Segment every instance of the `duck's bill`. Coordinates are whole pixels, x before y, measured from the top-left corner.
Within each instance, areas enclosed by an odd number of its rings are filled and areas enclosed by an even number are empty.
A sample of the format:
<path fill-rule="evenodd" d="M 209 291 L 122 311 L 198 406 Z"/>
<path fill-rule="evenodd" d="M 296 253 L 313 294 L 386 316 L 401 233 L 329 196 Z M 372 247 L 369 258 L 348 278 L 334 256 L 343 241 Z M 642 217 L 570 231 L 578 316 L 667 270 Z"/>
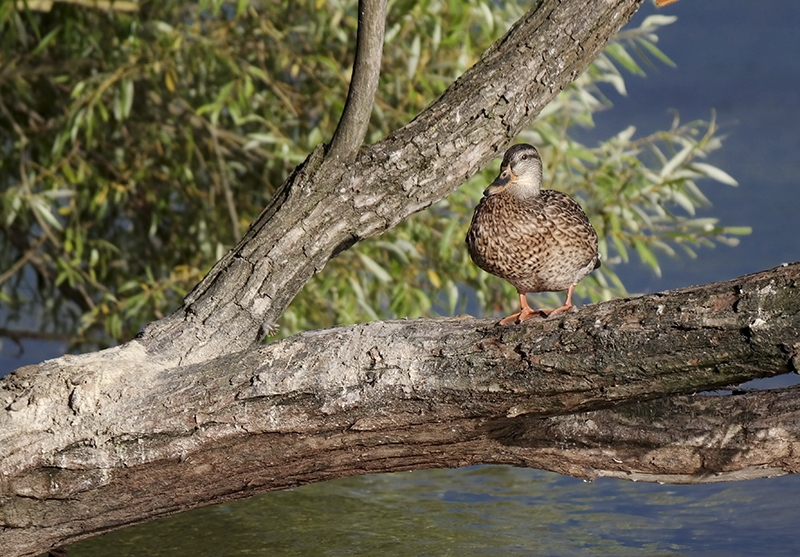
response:
<path fill-rule="evenodd" d="M 510 169 L 506 169 L 500 173 L 496 179 L 484 190 L 484 196 L 494 195 L 504 190 L 511 183 L 516 180 L 516 176 L 512 173 Z"/>

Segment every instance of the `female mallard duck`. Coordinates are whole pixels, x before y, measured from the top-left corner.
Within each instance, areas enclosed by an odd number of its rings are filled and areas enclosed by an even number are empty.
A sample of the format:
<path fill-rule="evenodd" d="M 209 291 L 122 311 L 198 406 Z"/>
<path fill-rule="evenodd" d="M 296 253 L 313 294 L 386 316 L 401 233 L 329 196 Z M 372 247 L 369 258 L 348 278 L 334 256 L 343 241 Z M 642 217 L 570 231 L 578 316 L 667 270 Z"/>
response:
<path fill-rule="evenodd" d="M 476 208 L 466 239 L 470 256 L 479 268 L 506 280 L 518 290 L 521 307 L 519 312 L 503 319 L 501 324 L 526 320 L 535 314 L 552 315 L 572 308 L 573 286 L 601 265 L 597 235 L 580 206 L 567 194 L 552 190 L 542 190 L 542 163 L 537 149 L 529 144 L 518 144 L 508 149 L 503 159 L 500 174 L 484 192 L 484 196 Z M 532 310 L 527 303 L 526 293 L 568 290 L 565 304 L 555 309 Z"/>

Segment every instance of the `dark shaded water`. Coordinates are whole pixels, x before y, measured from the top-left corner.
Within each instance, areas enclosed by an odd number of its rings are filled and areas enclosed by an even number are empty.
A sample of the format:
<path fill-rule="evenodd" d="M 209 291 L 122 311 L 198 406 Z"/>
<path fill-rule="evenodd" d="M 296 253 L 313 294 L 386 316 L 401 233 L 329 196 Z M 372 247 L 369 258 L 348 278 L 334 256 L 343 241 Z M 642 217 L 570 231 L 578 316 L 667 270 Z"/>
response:
<path fill-rule="evenodd" d="M 69 548 L 71 557 L 116 556 L 373 555 L 419 556 L 424 555 L 698 555 L 702 556 L 795 555 L 800 544 L 800 477 L 700 486 L 663 486 L 602 479 L 590 484 L 544 472 L 503 467 L 478 467 L 459 470 L 435 470 L 344 479 L 199 510 L 82 542 Z M 725 225 L 751 225 L 754 231 L 735 248 L 701 249 L 698 260 L 663 261 L 663 277 L 657 277 L 634 262 L 619 272 L 632 292 L 649 292 L 727 279 L 800 259 L 800 65 L 796 62 L 800 47 L 800 2 L 775 0 L 747 1 L 682 0 L 660 11 L 680 17 L 677 23 L 661 31 L 660 47 L 678 64 L 677 69 L 662 67 L 644 79 L 628 77 L 629 99 L 607 93 L 618 106 L 597 118 L 597 128 L 586 136 L 606 137 L 634 123 L 642 135 L 670 125 L 669 109 L 679 109 L 682 119 L 709 118 L 713 108 L 730 137 L 709 162 L 729 171 L 741 184 L 738 188 L 712 184 L 704 190 L 715 206 L 703 214 L 719 216 Z M 0 347 L 0 375 L 19 366 L 59 355 L 63 345 L 27 344 L 23 359 L 13 357 L 18 348 L 7 340 Z M 656 10 L 646 5 L 636 20 Z"/>

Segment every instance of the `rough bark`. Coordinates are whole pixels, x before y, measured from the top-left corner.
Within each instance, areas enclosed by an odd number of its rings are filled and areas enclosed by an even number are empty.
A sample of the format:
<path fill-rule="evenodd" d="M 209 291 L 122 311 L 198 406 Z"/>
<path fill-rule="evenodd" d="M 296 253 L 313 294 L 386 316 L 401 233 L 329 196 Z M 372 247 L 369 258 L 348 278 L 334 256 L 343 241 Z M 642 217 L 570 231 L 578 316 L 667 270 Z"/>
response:
<path fill-rule="evenodd" d="M 639 1 L 543 0 L 513 28 L 420 117 L 382 142 L 362 150 L 353 164 L 345 165 L 317 148 L 287 182 L 240 242 L 190 295 L 177 313 L 150 326 L 139 339 L 118 348 L 80 356 L 69 356 L 18 370 L 0 382 L 0 555 L 32 555 L 91 535 L 208 504 L 351 474 L 480 463 L 503 463 L 544 468 L 588 478 L 603 474 L 661 481 L 709 481 L 791 473 L 797 469 L 797 397 L 794 391 L 723 397 L 682 397 L 692 392 L 798 369 L 800 344 L 799 263 L 725 283 L 593 305 L 552 319 L 499 328 L 494 321 L 463 318 L 381 322 L 304 333 L 263 347 L 256 344 L 302 286 L 336 253 L 388 228 L 450 192 L 497 154 L 561 88 L 577 75 L 635 10 Z"/>
<path fill-rule="evenodd" d="M 195 364 L 169 368 L 152 361 L 137 343 L 98 353 L 58 359 L 18 370 L 1 384 L 0 438 L 3 456 L 0 466 L 0 555 L 29 555 L 90 535 L 200 506 L 311 482 L 364 473 L 494 463 L 537 467 L 585 478 L 607 476 L 666 482 L 703 482 L 783 475 L 800 469 L 800 388 L 731 396 L 681 396 L 750 379 L 798 370 L 800 355 L 800 262 L 731 281 L 591 305 L 554 319 L 532 319 L 520 325 L 500 327 L 496 321 L 467 318 L 396 320 L 302 333 L 273 344 Z"/>
<path fill-rule="evenodd" d="M 351 81 L 346 102 L 342 116 L 332 139 L 326 156 L 337 157 L 344 162 L 352 162 L 362 144 L 367 132 L 375 96 L 379 82 L 384 36 L 387 5 L 387 0 L 359 0 L 359 12 L 356 50 Z"/>
<path fill-rule="evenodd" d="M 361 150 L 353 163 L 345 165 L 336 157 L 326 157 L 320 145 L 278 191 L 265 211 L 257 218 L 238 245 L 221 260 L 185 300 L 183 308 L 147 328 L 139 341 L 152 357 L 164 362 L 187 364 L 246 349 L 264 337 L 299 290 L 333 256 L 369 236 L 377 235 L 455 190 L 458 186 L 498 155 L 559 91 L 580 74 L 603 48 L 610 37 L 630 18 L 642 0 L 587 1 L 583 0 L 543 0 L 523 17 L 438 99 L 410 123 L 382 141 Z"/>

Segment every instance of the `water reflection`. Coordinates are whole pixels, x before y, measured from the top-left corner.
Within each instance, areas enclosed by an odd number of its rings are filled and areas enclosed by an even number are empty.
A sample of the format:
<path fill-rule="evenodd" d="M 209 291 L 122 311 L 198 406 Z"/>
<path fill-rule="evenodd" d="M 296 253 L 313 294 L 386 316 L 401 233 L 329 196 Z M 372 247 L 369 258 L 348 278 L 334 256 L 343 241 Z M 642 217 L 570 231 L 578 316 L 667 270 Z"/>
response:
<path fill-rule="evenodd" d="M 541 471 L 500 466 L 480 466 L 456 470 L 436 470 L 364 476 L 326 482 L 198 510 L 81 542 L 70 547 L 69 557 L 141 556 L 160 557 L 181 555 L 235 557 L 250 555 L 291 556 L 349 555 L 414 556 L 518 555 L 541 556 L 606 555 L 696 556 L 795 555 L 800 540 L 796 494 L 800 484 L 798 476 L 735 483 L 694 486 L 664 486 L 603 479 L 589 483 Z"/>

